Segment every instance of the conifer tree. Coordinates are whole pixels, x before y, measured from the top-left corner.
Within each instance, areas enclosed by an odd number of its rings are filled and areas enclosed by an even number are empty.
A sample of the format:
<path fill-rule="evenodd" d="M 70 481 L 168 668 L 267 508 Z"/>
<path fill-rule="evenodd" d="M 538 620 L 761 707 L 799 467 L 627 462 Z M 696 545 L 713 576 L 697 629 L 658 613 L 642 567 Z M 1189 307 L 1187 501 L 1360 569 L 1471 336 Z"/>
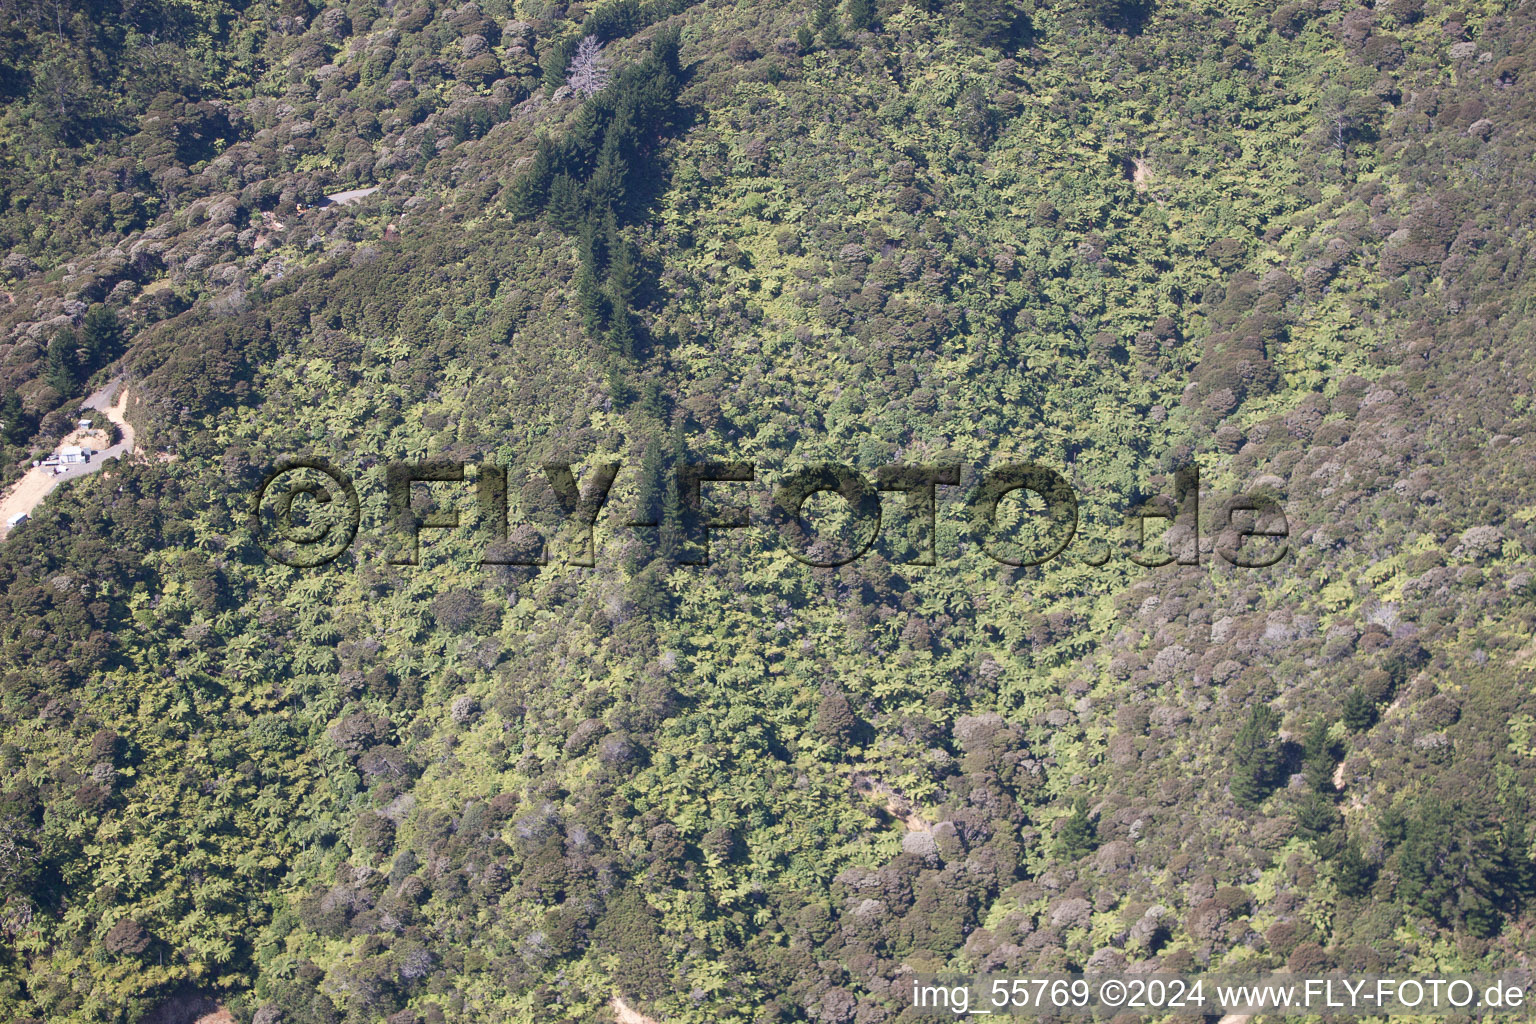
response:
<path fill-rule="evenodd" d="M 1296 811 L 1296 829 L 1298 834 L 1312 841 L 1315 852 L 1326 862 L 1339 854 L 1343 823 L 1342 816 L 1332 801 L 1322 794 L 1314 792 L 1308 794 L 1301 802 Z"/>
<path fill-rule="evenodd" d="M 1281 759 L 1278 735 L 1279 715 L 1267 705 L 1257 705 L 1252 710 L 1247 720 L 1238 733 L 1234 744 L 1232 777 L 1230 787 L 1234 799 L 1242 806 L 1256 807 L 1277 786 L 1281 769 Z"/>
<path fill-rule="evenodd" d="M 553 42 L 540 53 L 541 76 L 546 92 L 552 92 L 565 82 L 567 72 L 571 59 L 579 44 L 579 40 L 573 36 Z"/>
<path fill-rule="evenodd" d="M 955 22 L 956 31 L 963 37 L 983 46 L 1006 48 L 1015 42 L 1019 33 L 1020 14 L 1018 8 L 1008 0 L 961 0 Z"/>
<path fill-rule="evenodd" d="M 617 303 L 613 303 L 609 329 L 606 336 L 609 349 L 616 355 L 626 360 L 634 359 L 636 345 L 633 318 L 629 309 Z M 630 392 L 626 387 L 626 396 Z"/>
<path fill-rule="evenodd" d="M 609 361 L 607 372 L 607 384 L 609 397 L 615 406 L 622 408 L 632 402 L 637 393 L 627 378 L 625 361 L 621 358 L 614 358 Z M 614 331 L 608 333 L 609 344 L 617 344 L 613 339 Z"/>
<path fill-rule="evenodd" d="M 1485 938 L 1497 932 L 1503 910 L 1515 910 L 1520 900 L 1518 867 L 1506 842 L 1507 835 L 1475 798 L 1453 801 L 1437 796 L 1426 798 L 1407 822 L 1405 838 L 1397 854 L 1400 892 L 1410 905 L 1444 924 L 1463 926 L 1473 934 Z"/>
<path fill-rule="evenodd" d="M 588 335 L 595 338 L 600 336 L 606 331 L 609 320 L 606 298 L 589 263 L 583 261 L 577 272 L 576 281 L 578 308 L 583 326 Z"/>
<path fill-rule="evenodd" d="M 1345 699 L 1341 717 L 1344 724 L 1351 732 L 1360 732 L 1370 727 L 1375 722 L 1376 712 L 1374 705 L 1369 696 L 1357 687 L 1350 690 Z"/>
<path fill-rule="evenodd" d="M 569 233 L 573 232 L 583 223 L 584 213 L 584 205 L 580 187 L 572 177 L 566 174 L 560 174 L 555 177 L 550 185 L 547 208 L 551 222 L 562 231 Z"/>
<path fill-rule="evenodd" d="M 1329 734 L 1329 724 L 1323 716 L 1318 716 L 1313 721 L 1303 741 L 1303 773 L 1308 786 L 1316 793 L 1330 794 L 1334 792 L 1333 774 L 1336 763 L 1335 748 Z"/>
<path fill-rule="evenodd" d="M 1374 880 L 1374 868 L 1364 857 L 1356 840 L 1350 837 L 1345 843 L 1339 855 L 1334 862 L 1334 873 L 1335 883 L 1341 893 L 1349 898 L 1361 898 L 1369 892 Z"/>
<path fill-rule="evenodd" d="M 870 29 L 873 25 L 876 12 L 874 0 L 848 0 L 847 9 L 848 28 L 852 31 L 856 32 Z"/>
<path fill-rule="evenodd" d="M 45 383 L 62 395 L 72 395 L 79 383 L 80 369 L 78 356 L 79 340 L 73 330 L 66 328 L 57 333 L 50 342 L 47 353 L 47 367 L 45 373 Z"/>
<path fill-rule="evenodd" d="M 24 443 L 31 431 L 31 425 L 26 415 L 19 396 L 14 392 L 9 392 L 0 403 L 0 437 L 6 444 L 19 445 Z"/>
<path fill-rule="evenodd" d="M 1087 800 L 1081 796 L 1074 800 L 1072 813 L 1065 821 L 1056 837 L 1057 849 L 1061 856 L 1069 860 L 1076 860 L 1096 849 L 1098 845 L 1098 836 L 1096 827 L 1089 815 Z"/>
<path fill-rule="evenodd" d="M 116 356 L 122 344 L 122 330 L 116 313 L 106 305 L 97 304 L 89 309 L 83 320 L 80 338 L 81 346 L 84 350 L 87 368 L 94 370 Z"/>
<path fill-rule="evenodd" d="M 661 504 L 665 483 L 664 477 L 665 467 L 662 444 L 653 440 L 646 448 L 641 460 L 635 515 L 638 522 L 653 522 L 658 520 L 661 512 Z"/>
<path fill-rule="evenodd" d="M 606 220 L 605 231 L 607 258 L 607 290 L 615 312 L 634 309 L 637 303 L 640 283 L 639 269 L 633 245 L 622 234 L 616 218 L 610 213 Z"/>

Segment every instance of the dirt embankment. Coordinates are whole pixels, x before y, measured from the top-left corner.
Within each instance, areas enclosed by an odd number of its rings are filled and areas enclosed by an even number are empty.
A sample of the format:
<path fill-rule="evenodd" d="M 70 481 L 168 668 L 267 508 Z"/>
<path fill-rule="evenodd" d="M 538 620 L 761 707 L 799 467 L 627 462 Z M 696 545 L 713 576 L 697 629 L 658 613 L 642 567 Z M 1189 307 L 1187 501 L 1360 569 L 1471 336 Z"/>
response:
<path fill-rule="evenodd" d="M 611 1004 L 617 1024 L 660 1024 L 662 1023 L 635 1010 L 626 1003 L 621 996 L 616 994 L 612 997 Z"/>

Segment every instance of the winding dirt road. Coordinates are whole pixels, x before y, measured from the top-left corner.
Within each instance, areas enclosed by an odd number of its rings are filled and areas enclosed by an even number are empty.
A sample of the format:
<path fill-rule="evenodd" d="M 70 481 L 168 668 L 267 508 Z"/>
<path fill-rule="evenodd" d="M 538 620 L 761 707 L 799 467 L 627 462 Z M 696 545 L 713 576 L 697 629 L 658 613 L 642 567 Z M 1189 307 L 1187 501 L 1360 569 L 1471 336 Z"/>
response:
<path fill-rule="evenodd" d="M 135 433 L 124 417 L 129 388 L 121 386 L 121 379 L 117 379 L 95 392 L 81 403 L 81 408 L 100 411 L 118 428 L 121 438 L 117 443 L 96 452 L 89 462 L 62 467 L 56 475 L 52 468 L 36 467 L 29 470 L 0 500 L 0 540 L 4 540 L 12 530 L 7 524 L 17 514 L 30 515 L 53 490 L 66 481 L 100 471 L 107 459 L 125 456 L 135 450 Z M 77 431 L 64 438 L 59 447 L 78 444 L 91 445 L 106 440 L 99 431 Z"/>

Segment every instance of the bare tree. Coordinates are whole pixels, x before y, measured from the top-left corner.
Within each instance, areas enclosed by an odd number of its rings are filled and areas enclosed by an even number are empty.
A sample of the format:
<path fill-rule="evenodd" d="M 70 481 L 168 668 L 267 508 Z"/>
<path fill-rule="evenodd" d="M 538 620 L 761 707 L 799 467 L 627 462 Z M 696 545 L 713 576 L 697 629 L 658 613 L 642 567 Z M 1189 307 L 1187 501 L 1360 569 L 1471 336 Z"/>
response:
<path fill-rule="evenodd" d="M 608 70 L 604 64 L 602 54 L 603 47 L 594 36 L 589 35 L 581 40 L 569 63 L 567 83 L 575 93 L 583 97 L 590 97 L 602 91 L 608 83 Z"/>

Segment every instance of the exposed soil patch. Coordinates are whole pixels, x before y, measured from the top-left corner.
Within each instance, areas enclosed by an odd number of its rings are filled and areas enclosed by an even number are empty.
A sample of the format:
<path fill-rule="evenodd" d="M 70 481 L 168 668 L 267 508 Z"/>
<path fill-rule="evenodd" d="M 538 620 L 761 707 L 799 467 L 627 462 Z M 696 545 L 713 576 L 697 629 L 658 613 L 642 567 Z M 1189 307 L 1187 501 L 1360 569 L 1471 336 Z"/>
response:
<path fill-rule="evenodd" d="M 1151 169 L 1149 163 L 1139 158 L 1133 157 L 1131 161 L 1132 167 L 1132 183 L 1139 190 L 1145 190 L 1151 178 Z"/>
<path fill-rule="evenodd" d="M 142 1024 L 237 1024 L 233 1014 L 208 994 L 192 992 L 179 994 L 161 1004 L 140 1020 Z"/>
<path fill-rule="evenodd" d="M 628 1005 L 619 995 L 615 994 L 612 998 L 611 1003 L 617 1024 L 661 1024 L 661 1022 L 637 1011 Z"/>
<path fill-rule="evenodd" d="M 881 800 L 887 812 L 901 821 L 909 831 L 930 832 L 931 827 L 917 812 L 911 801 L 897 793 L 884 784 L 863 775 L 856 775 L 853 780 L 853 786 L 856 791 L 864 795 L 872 795 Z"/>

